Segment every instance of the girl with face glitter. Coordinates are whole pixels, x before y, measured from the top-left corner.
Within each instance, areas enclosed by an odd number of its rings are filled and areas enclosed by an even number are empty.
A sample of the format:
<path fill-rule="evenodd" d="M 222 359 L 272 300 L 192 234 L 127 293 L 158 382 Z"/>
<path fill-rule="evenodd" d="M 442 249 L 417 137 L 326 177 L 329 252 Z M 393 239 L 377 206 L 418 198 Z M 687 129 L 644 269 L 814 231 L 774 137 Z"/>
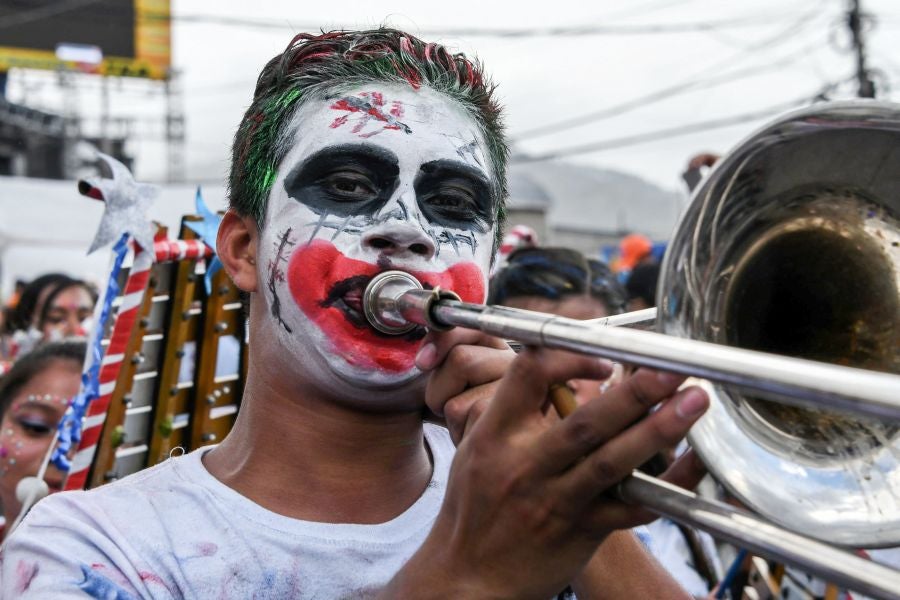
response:
<path fill-rule="evenodd" d="M 57 427 L 71 400 L 79 391 L 81 370 L 86 348 L 83 342 L 66 341 L 46 344 L 20 358 L 0 381 L 0 490 L 0 499 L 6 524 L 12 523 L 19 514 L 21 503 L 16 495 L 17 486 L 23 478 L 36 476 L 53 440 Z M 60 490 L 65 475 L 51 465 L 46 470 L 44 479 L 52 493 Z"/>

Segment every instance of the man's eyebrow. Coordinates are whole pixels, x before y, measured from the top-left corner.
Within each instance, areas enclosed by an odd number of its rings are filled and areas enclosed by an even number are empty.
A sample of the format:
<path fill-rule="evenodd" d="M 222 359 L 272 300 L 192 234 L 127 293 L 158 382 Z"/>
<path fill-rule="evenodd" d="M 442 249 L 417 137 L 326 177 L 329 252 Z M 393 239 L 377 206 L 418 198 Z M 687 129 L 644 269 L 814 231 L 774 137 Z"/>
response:
<path fill-rule="evenodd" d="M 300 163 L 293 167 L 285 180 L 285 186 L 290 187 L 300 178 L 304 177 L 309 169 L 317 172 L 319 167 L 327 167 L 333 162 L 350 159 L 366 164 L 374 163 L 376 167 L 387 168 L 395 172 L 399 170 L 399 159 L 393 152 L 386 148 L 370 144 L 342 144 L 324 148 L 309 156 Z"/>
<path fill-rule="evenodd" d="M 424 174 L 428 175 L 435 174 L 444 174 L 468 177 L 478 183 L 488 187 L 490 186 L 490 182 L 484 171 L 464 162 L 450 159 L 440 159 L 421 164 L 420 171 Z"/>

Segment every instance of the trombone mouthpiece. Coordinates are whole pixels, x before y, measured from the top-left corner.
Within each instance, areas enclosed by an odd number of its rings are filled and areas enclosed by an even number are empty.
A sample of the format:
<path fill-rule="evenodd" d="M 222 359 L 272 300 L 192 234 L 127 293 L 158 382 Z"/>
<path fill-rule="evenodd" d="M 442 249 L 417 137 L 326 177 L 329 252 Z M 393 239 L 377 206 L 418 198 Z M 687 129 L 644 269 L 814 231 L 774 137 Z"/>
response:
<path fill-rule="evenodd" d="M 416 278 L 408 273 L 400 271 L 385 271 L 375 276 L 367 285 L 362 298 L 363 313 L 369 324 L 378 331 L 391 335 L 402 335 L 421 325 L 435 331 L 445 331 L 451 329 L 453 325 L 436 319 L 433 313 L 441 301 L 453 301 L 460 302 L 460 297 L 452 291 L 435 288 L 426 290 Z"/>
<path fill-rule="evenodd" d="M 401 313 L 400 300 L 405 293 L 417 290 L 423 290 L 423 286 L 416 278 L 409 274 L 401 271 L 385 271 L 375 276 L 368 284 L 365 289 L 362 300 L 364 316 L 370 325 L 380 332 L 391 335 L 402 335 L 416 328 L 419 324 L 409 320 Z"/>

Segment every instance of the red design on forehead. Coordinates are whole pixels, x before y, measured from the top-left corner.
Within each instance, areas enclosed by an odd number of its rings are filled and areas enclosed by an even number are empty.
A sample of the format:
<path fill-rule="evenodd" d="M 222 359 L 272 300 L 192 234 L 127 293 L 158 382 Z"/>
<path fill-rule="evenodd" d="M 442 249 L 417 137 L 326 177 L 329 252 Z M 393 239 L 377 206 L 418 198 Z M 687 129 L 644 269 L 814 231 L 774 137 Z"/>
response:
<path fill-rule="evenodd" d="M 401 130 L 408 134 L 413 132 L 407 125 L 399 120 L 404 114 L 403 104 L 399 101 L 393 101 L 389 112 L 384 111 L 385 101 L 381 92 L 363 92 L 357 96 L 348 96 L 338 100 L 329 107 L 334 110 L 347 111 L 347 114 L 335 118 L 329 126 L 333 129 L 339 128 L 347 123 L 351 115 L 355 115 L 355 123 L 351 132 L 363 138 L 371 137 L 385 130 Z M 373 131 L 363 132 L 373 119 L 376 127 Z M 385 124 L 378 128 L 378 122 Z"/>
<path fill-rule="evenodd" d="M 329 339 L 335 352 L 339 353 L 348 363 L 358 367 L 397 373 L 406 372 L 413 367 L 415 356 L 421 341 L 379 334 L 367 325 L 354 324 L 343 309 L 328 302 L 329 294 L 339 284 L 353 278 L 370 278 L 383 270 L 376 265 L 345 257 L 331 243 L 324 240 L 315 240 L 293 252 L 288 265 L 287 277 L 290 294 L 302 311 Z M 480 268 L 473 262 L 461 262 L 441 272 L 410 272 L 425 285 L 453 290 L 466 302 L 482 302 L 484 298 L 484 275 Z M 346 294 L 358 300 L 363 288 L 361 284 Z"/>

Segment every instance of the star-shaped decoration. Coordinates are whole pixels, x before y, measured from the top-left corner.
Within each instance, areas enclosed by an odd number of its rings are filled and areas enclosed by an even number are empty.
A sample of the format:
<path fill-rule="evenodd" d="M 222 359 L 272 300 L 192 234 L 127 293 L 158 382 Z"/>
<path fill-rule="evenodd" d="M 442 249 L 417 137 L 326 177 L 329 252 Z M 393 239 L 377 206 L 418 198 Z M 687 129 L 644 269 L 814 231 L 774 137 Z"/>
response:
<path fill-rule="evenodd" d="M 113 179 L 91 178 L 78 181 L 78 189 L 81 194 L 105 202 L 105 210 L 96 234 L 88 254 L 117 240 L 125 233 L 130 234 L 140 247 L 152 253 L 155 228 L 145 214 L 158 192 L 155 186 L 136 182 L 127 167 L 116 159 L 99 152 L 98 157 L 108 164 L 113 175 Z"/>
<path fill-rule="evenodd" d="M 223 267 L 217 255 L 215 255 L 217 234 L 219 226 L 222 221 L 222 217 L 208 208 L 205 203 L 202 197 L 201 188 L 198 186 L 195 199 L 196 213 L 201 216 L 202 221 L 195 221 L 187 222 L 187 226 L 198 235 L 205 245 L 213 251 L 214 255 L 207 268 L 205 278 L 205 285 L 207 294 L 211 293 L 212 285 L 212 278 L 217 271 Z"/>

